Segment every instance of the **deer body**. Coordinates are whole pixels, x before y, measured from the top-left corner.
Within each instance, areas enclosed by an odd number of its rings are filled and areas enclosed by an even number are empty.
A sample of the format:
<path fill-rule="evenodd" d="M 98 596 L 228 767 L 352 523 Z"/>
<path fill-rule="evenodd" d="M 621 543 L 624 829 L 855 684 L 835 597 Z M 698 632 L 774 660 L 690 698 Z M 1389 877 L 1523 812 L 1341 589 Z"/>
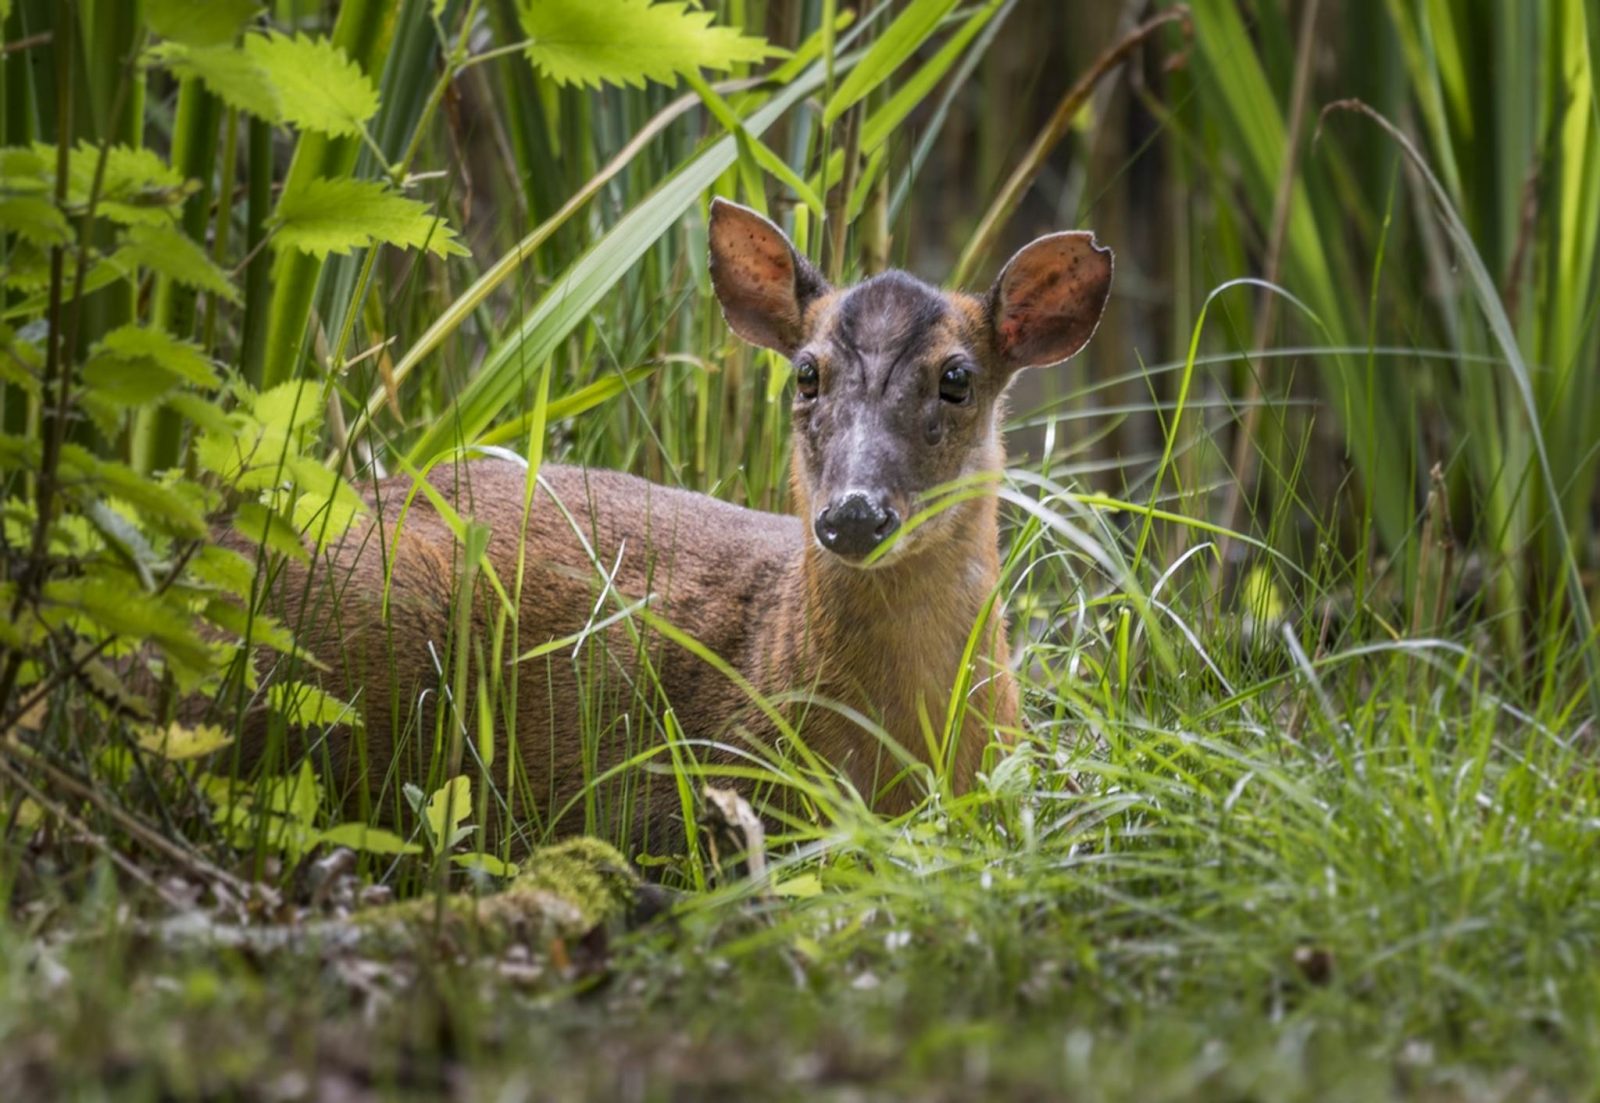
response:
<path fill-rule="evenodd" d="M 997 505 L 992 495 L 967 496 L 918 525 L 908 525 L 939 486 L 999 471 L 1003 389 L 1016 369 L 1066 358 L 1090 337 L 1109 288 L 1110 256 L 1086 235 L 1053 235 L 1017 254 L 986 300 L 942 293 L 896 272 L 843 292 L 830 289 L 769 221 L 719 200 L 712 212 L 712 277 L 731 328 L 792 358 L 797 382 L 791 516 L 759 512 L 618 473 L 546 465 L 529 500 L 524 469 L 509 460 L 479 460 L 440 468 L 430 480 L 457 513 L 491 528 L 486 558 L 506 595 L 521 590 L 513 635 L 502 599 L 479 581 L 466 633 L 460 632 L 460 544 L 443 519 L 400 477 L 367 488 L 373 516 L 308 565 L 291 564 L 272 585 L 267 604 L 323 667 L 314 680 L 361 710 L 363 738 L 330 741 L 327 757 L 346 786 L 393 797 L 401 781 L 420 779 L 448 738 L 438 696 L 464 683 L 452 674 L 454 648 L 466 647 L 469 698 L 444 711 L 467 742 L 476 741 L 486 705 L 497 743 L 491 767 L 512 820 L 570 832 L 619 813 L 647 832 L 682 808 L 672 778 L 633 788 L 628 807 L 606 772 L 661 744 L 657 731 L 674 727 L 702 764 L 753 765 L 770 759 L 786 726 L 880 810 L 901 811 L 921 796 L 924 777 L 907 776 L 906 761 L 928 763 L 958 791 L 970 784 L 988 744 L 1016 732 L 1018 706 L 995 589 L 999 581 Z M 647 601 L 650 612 L 722 659 L 734 677 L 625 612 Z M 947 710 L 964 672 L 968 681 L 946 744 Z M 518 662 L 518 655 L 553 640 L 561 646 Z"/>

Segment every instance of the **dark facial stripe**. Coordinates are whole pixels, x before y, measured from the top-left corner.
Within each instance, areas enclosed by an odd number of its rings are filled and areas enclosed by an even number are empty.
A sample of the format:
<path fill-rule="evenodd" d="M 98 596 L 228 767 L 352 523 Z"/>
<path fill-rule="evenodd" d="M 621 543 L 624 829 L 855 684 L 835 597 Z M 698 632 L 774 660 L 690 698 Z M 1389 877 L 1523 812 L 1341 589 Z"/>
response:
<path fill-rule="evenodd" d="M 832 336 L 836 343 L 858 358 L 871 357 L 888 360 L 892 366 L 920 353 L 950 309 L 939 291 L 902 272 L 890 271 L 866 281 L 845 294 L 841 300 Z"/>

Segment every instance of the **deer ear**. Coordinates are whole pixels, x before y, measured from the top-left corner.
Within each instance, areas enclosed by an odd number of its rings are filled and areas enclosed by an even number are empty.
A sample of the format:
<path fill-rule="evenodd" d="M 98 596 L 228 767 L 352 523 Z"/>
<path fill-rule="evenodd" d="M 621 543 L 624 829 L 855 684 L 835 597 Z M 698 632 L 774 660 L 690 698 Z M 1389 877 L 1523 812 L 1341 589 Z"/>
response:
<path fill-rule="evenodd" d="M 1013 371 L 1068 360 L 1090 340 L 1099 322 L 1109 294 L 1113 272 L 1113 253 L 1095 242 L 1092 232 L 1062 232 L 1039 238 L 1017 252 L 1002 269 L 987 297 L 994 344 L 1002 361 Z"/>
<path fill-rule="evenodd" d="M 807 306 L 830 288 L 813 266 L 797 252 L 779 227 L 755 211 L 719 197 L 712 200 L 709 236 L 710 269 L 713 285 L 728 325 L 745 340 L 791 357 L 805 341 L 804 319 Z"/>

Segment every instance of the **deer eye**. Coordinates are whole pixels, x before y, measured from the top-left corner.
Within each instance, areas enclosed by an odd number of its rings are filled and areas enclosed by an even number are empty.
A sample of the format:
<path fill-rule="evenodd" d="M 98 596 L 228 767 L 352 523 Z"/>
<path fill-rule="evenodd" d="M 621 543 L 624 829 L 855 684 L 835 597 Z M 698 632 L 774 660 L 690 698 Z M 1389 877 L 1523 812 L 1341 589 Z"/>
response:
<path fill-rule="evenodd" d="M 819 373 L 817 363 L 812 359 L 808 357 L 802 359 L 796 364 L 795 373 L 797 389 L 800 396 L 806 399 L 813 399 L 817 397 L 819 385 Z"/>
<path fill-rule="evenodd" d="M 939 390 L 940 397 L 944 402 L 956 405 L 967 404 L 971 396 L 972 372 L 965 366 L 957 361 L 946 365 L 940 377 Z"/>

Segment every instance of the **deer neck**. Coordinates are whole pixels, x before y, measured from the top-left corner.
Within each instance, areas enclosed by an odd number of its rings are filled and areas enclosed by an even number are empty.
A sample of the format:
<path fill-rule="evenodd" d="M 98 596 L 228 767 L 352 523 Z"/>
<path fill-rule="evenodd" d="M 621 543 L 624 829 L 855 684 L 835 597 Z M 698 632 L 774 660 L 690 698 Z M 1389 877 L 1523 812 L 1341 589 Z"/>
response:
<path fill-rule="evenodd" d="M 785 620 L 801 633 L 799 681 L 812 680 L 830 694 L 855 699 L 881 714 L 892 730 L 914 724 L 918 698 L 931 717 L 939 717 L 959 674 L 964 650 L 975 623 L 983 615 L 999 579 L 997 503 L 986 497 L 955 506 L 943 532 L 925 548 L 911 548 L 904 556 L 872 570 L 842 563 L 807 539 L 797 570 L 799 585 L 789 587 Z M 991 657 L 1003 638 L 1003 631 L 993 632 L 978 654 Z M 1000 611 L 990 613 L 991 626 L 1002 625 Z"/>

